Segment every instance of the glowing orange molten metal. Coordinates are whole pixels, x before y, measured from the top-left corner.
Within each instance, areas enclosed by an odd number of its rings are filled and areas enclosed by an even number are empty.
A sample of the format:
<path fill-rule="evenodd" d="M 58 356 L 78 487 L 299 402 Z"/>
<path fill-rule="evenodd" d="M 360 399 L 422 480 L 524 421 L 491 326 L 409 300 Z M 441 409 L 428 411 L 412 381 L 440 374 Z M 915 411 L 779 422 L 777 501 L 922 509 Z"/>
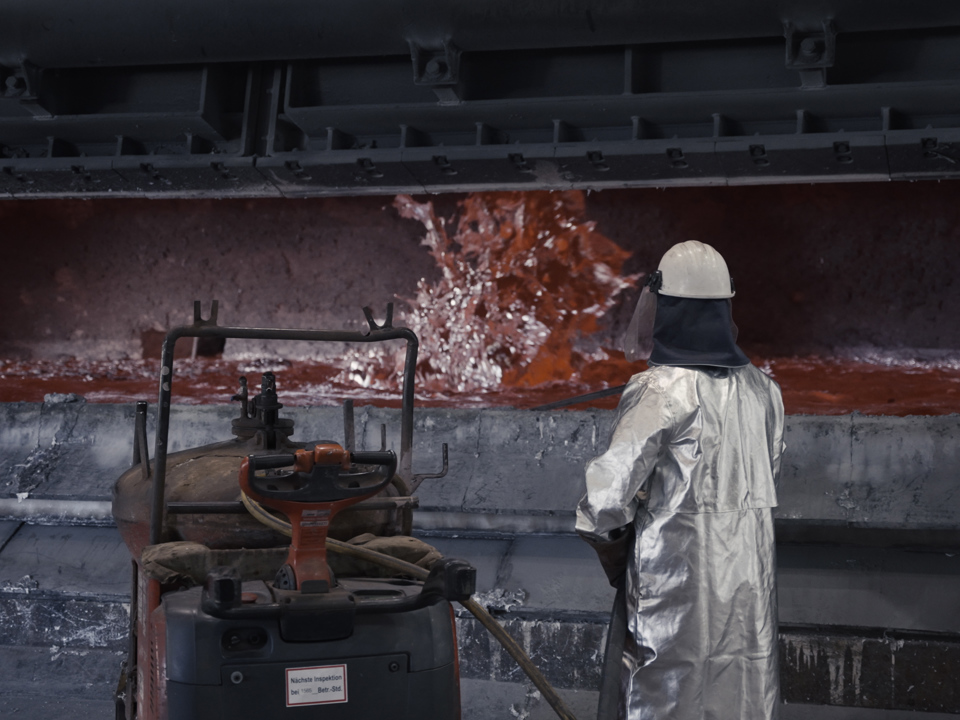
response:
<path fill-rule="evenodd" d="M 586 365 L 609 358 L 604 350 L 589 345 L 589 339 L 599 331 L 599 319 L 615 304 L 620 293 L 633 285 L 638 276 L 622 277 L 622 267 L 629 254 L 595 229 L 595 223 L 585 220 L 585 200 L 582 191 L 477 193 L 462 199 L 452 234 L 429 202 L 419 203 L 408 196 L 398 196 L 394 203 L 402 217 L 419 220 L 427 230 L 423 240 L 441 271 L 441 279 L 433 284 L 421 280 L 405 321 L 423 340 L 423 356 L 419 368 L 421 388 L 434 392 L 538 386 L 551 381 L 575 382 Z"/>
<path fill-rule="evenodd" d="M 621 352 L 601 347 L 596 339 L 604 334 L 601 320 L 639 277 L 621 275 L 628 253 L 602 234 L 587 219 L 583 192 L 559 192 L 476 193 L 460 199 L 454 219 L 439 218 L 432 203 L 398 195 L 393 204 L 401 216 L 421 222 L 425 230 L 422 242 L 438 265 L 439 279 L 418 282 L 415 298 L 402 299 L 408 307 L 397 322 L 415 330 L 422 341 L 417 381 L 418 403 L 437 406 L 499 406 L 531 407 L 624 383 L 646 365 L 627 363 Z M 881 352 L 876 358 L 755 356 L 747 345 L 747 354 L 782 385 L 786 412 L 835 415 L 856 411 L 876 415 L 945 414 L 955 412 L 960 394 L 960 360 L 920 361 L 890 359 Z M 279 373 L 284 405 L 337 404 L 343 397 L 396 406 L 398 377 L 403 363 L 403 347 L 354 349 L 332 358 L 235 360 L 198 357 L 180 364 L 176 403 L 222 403 L 236 391 L 236 376 L 270 370 Z M 78 393 L 93 402 L 125 402 L 156 397 L 157 360 L 57 360 L 21 361 L 0 359 L 0 402 L 42 401 L 47 393 Z M 574 407 L 615 407 L 618 397 L 609 397 Z"/>

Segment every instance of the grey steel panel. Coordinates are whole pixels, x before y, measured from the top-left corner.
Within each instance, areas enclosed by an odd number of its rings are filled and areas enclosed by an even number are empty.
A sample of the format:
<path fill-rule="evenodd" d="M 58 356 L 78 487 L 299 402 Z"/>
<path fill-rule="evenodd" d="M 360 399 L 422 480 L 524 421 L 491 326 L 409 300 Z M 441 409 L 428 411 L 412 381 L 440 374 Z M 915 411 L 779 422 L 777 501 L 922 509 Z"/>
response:
<path fill-rule="evenodd" d="M 955 720 L 956 715 L 952 713 L 926 712 L 920 714 L 913 710 L 881 710 L 872 708 L 848 707 L 795 703 L 786 703 L 781 707 L 780 714 L 781 720 Z"/>
<path fill-rule="evenodd" d="M 923 552 L 891 549 L 819 546 L 781 545 L 778 549 L 778 573 L 779 615 L 781 623 L 794 624 L 884 627 L 960 634 L 960 552 Z"/>
<path fill-rule="evenodd" d="M 492 590 L 502 589 L 504 573 L 510 574 L 509 565 L 505 569 L 504 564 L 510 555 L 514 540 L 509 538 L 496 539 L 456 538 L 448 537 L 424 537 L 423 540 L 437 548 L 443 555 L 468 560 L 477 570 L 476 588 L 478 593 L 489 595 Z"/>
<path fill-rule="evenodd" d="M 784 625 L 888 627 L 908 631 L 960 634 L 960 553 L 919 551 L 844 546 L 778 545 L 778 570 L 779 620 Z M 540 618 L 555 614 L 586 613 L 601 617 L 609 613 L 614 594 L 588 545 L 575 536 L 520 536 L 510 539 L 451 538 L 428 533 L 422 538 L 445 554 L 466 559 L 478 567 L 478 592 L 489 602 L 523 616 Z"/>
<path fill-rule="evenodd" d="M 75 157 L 71 158 L 45 158 L 8 162 L 0 161 L 0 186 L 15 196 L 45 195 L 66 193 L 72 196 L 110 195 L 129 191 L 133 189 L 111 166 L 111 159 L 107 157 Z"/>
<path fill-rule="evenodd" d="M 43 646 L 50 648 L 88 649 L 93 648 L 120 651 L 125 648 L 129 621 L 129 607 L 122 602 L 45 595 L 9 594 L 0 591 L 0 646 Z"/>
<path fill-rule="evenodd" d="M 20 527 L 21 523 L 17 521 L 5 521 L 0 523 L 0 551 L 17 531 Z"/>
<path fill-rule="evenodd" d="M 930 128 L 924 129 L 898 130 L 886 133 L 886 147 L 891 178 L 907 180 L 960 177 L 960 129 Z"/>
<path fill-rule="evenodd" d="M 605 617 L 612 607 L 613 591 L 602 572 L 598 572 L 598 563 L 594 551 L 577 536 L 551 537 L 517 537 L 505 562 L 500 588 L 508 591 L 513 590 L 522 592 L 524 606 L 543 611 L 596 612 Z"/>
<path fill-rule="evenodd" d="M 112 528 L 59 527 L 26 525 L 0 551 L 0 593 L 7 595 L 55 594 L 59 596 L 100 598 L 111 600 L 124 599 L 129 596 L 130 572 L 130 555 L 117 530 Z"/>
<path fill-rule="evenodd" d="M 11 716 L 28 717 L 32 720 L 63 720 L 63 718 L 86 718 L 90 720 L 110 720 L 115 717 L 115 705 L 110 695 L 116 684 L 116 678 L 96 685 L 100 697 L 76 697 L 66 692 L 54 697 L 49 694 L 50 683 L 45 680 L 21 686 L 9 694 L 0 695 L 0 707 Z"/>
<path fill-rule="evenodd" d="M 667 139 L 638 139 L 630 141 L 609 143 L 591 142 L 556 145 L 556 159 L 559 173 L 573 186 L 592 186 L 618 184 L 629 186 L 641 178 L 646 183 L 661 186 L 679 185 L 722 184 L 724 179 L 723 169 L 716 157 L 715 142 L 712 138 L 684 138 Z"/>
<path fill-rule="evenodd" d="M 544 189 L 957 177 L 948 139 L 936 141 L 926 127 L 947 137 L 960 131 L 960 10 L 932 0 L 904 4 L 889 0 L 865 5 L 852 0 L 713 3 L 693 0 L 641 8 L 577 1 L 558 10 L 547 3 L 415 3 L 402 6 L 378 0 L 346 4 L 294 2 L 278 10 L 255 3 L 187 5 L 183 0 L 167 0 L 133 17 L 112 0 L 80 9 L 52 0 L 10 5 L 0 36 L 0 196 L 301 196 L 539 188 Z M 800 52 L 805 40 L 825 48 L 808 57 Z"/>
<path fill-rule="evenodd" d="M 509 145 L 444 146 L 407 148 L 402 151 L 402 163 L 414 179 L 430 192 L 448 192 L 450 188 L 468 186 L 492 188 L 500 184 L 532 188 L 542 188 L 551 184 L 548 174 L 555 148 L 548 144 L 528 144 L 519 148 Z M 557 183 L 565 183 L 560 173 L 555 173 Z"/>
<path fill-rule="evenodd" d="M 936 0 L 920 0 L 907 4 L 893 0 L 882 0 L 865 5 L 852 0 L 812 3 L 801 0 L 738 0 L 721 4 L 704 0 L 688 0 L 644 6 L 641 12 L 631 3 L 598 4 L 587 0 L 576 0 L 559 8 L 552 2 L 496 2 L 480 5 L 464 0 L 440 3 L 419 1 L 401 6 L 382 0 L 366 0 L 349 4 L 300 0 L 284 5 L 284 12 L 254 1 L 192 3 L 187 0 L 165 0 L 133 12 L 120 0 L 70 5 L 54 0 L 29 1 L 10 2 L 0 37 L 0 63 L 14 64 L 24 57 L 41 66 L 125 65 L 301 57 L 341 57 L 404 53 L 410 40 L 427 46 L 452 36 L 464 50 L 667 42 L 772 36 L 782 35 L 784 20 L 817 26 L 824 18 L 832 18 L 841 33 L 900 28 L 940 27 L 960 24 L 960 10 Z"/>
<path fill-rule="evenodd" d="M 338 151 L 334 153 L 282 153 L 270 158 L 258 159 L 257 168 L 282 194 L 287 196 L 320 194 L 346 189 L 352 192 L 390 194 L 411 191 L 411 185 L 417 186 L 416 181 L 401 163 L 401 152 L 397 149 L 363 149 Z"/>
<path fill-rule="evenodd" d="M 761 136 L 750 138 L 723 138 L 716 143 L 718 160 L 723 168 L 723 176 L 733 179 L 749 179 L 754 183 L 803 181 L 804 177 L 826 180 L 832 177 L 857 176 L 864 180 L 884 180 L 888 178 L 887 159 L 883 133 L 825 133 L 795 136 Z"/>
<path fill-rule="evenodd" d="M 246 195 L 262 197 L 279 194 L 276 188 L 265 179 L 254 167 L 254 158 L 229 155 L 206 154 L 179 156 L 129 156 L 115 160 L 112 164 L 115 173 L 123 179 L 125 188 L 146 196 L 182 193 L 219 197 L 224 195 L 239 196 Z"/>

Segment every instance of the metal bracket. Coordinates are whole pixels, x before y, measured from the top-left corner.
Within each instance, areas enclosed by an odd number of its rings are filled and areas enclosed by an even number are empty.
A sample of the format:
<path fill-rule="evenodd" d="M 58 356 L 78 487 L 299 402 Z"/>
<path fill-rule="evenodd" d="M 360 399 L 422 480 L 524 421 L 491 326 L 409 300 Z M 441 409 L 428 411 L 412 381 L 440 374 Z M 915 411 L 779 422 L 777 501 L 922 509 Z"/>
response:
<path fill-rule="evenodd" d="M 923 138 L 921 141 L 921 148 L 922 154 L 925 159 L 938 159 L 943 160 L 950 164 L 956 165 L 959 161 L 947 153 L 953 149 L 949 143 L 945 144 L 940 144 L 936 138 Z"/>
<path fill-rule="evenodd" d="M 41 105 L 38 99 L 38 92 L 42 70 L 28 61 L 24 61 L 20 66 L 11 69 L 6 73 L 0 72 L 0 76 L 3 80 L 3 85 L 0 89 L 0 98 L 14 99 L 33 115 L 40 118 L 51 118 L 52 114 L 49 110 Z"/>
<path fill-rule="evenodd" d="M 786 69 L 799 71 L 802 88 L 810 89 L 826 87 L 826 69 L 834 65 L 836 56 L 836 30 L 831 20 L 823 20 L 819 29 L 802 29 L 796 26 L 790 21 L 784 22 L 784 36 L 786 40 Z"/>
<path fill-rule="evenodd" d="M 135 425 L 134 432 L 133 465 L 141 464 L 141 476 L 144 481 L 149 480 L 151 476 L 151 472 L 146 428 L 148 403 L 144 401 L 138 401 L 136 405 Z"/>
<path fill-rule="evenodd" d="M 682 149 L 678 147 L 666 148 L 666 154 L 672 168 L 677 169 L 685 169 L 689 167 L 689 163 L 685 157 Z"/>
<path fill-rule="evenodd" d="M 356 449 L 355 436 L 355 429 L 354 406 L 352 399 L 344 399 L 342 404 L 344 428 L 344 442 L 343 446 L 346 451 L 352 453 Z"/>
<path fill-rule="evenodd" d="M 238 393 L 233 395 L 231 398 L 232 401 L 238 401 L 240 404 L 240 419 L 249 419 L 251 415 L 249 404 L 249 397 L 248 382 L 246 376 L 239 376 L 239 383 L 240 387 Z"/>
<path fill-rule="evenodd" d="M 460 105 L 461 99 L 458 88 L 459 76 L 460 50 L 447 41 L 439 48 L 423 48 L 410 41 L 410 47 L 414 73 L 414 84 L 424 86 L 428 86 L 433 90 L 441 105 Z"/>
<path fill-rule="evenodd" d="M 521 153 L 510 153 L 508 158 L 518 172 L 526 174 L 533 174 L 534 170 Z"/>
<path fill-rule="evenodd" d="M 445 477 L 448 471 L 448 448 L 447 443 L 442 443 L 442 469 L 440 473 L 426 474 L 420 474 L 414 475 L 410 484 L 409 492 L 412 494 L 425 479 L 435 479 Z"/>
<path fill-rule="evenodd" d="M 218 306 L 218 301 L 213 299 L 210 309 L 210 314 L 208 319 L 203 319 L 201 312 L 201 301 L 197 300 L 194 303 L 194 310 L 193 327 L 213 326 L 217 326 Z"/>
<path fill-rule="evenodd" d="M 375 320 L 370 306 L 366 306 L 362 309 L 370 329 L 371 333 L 379 331 L 392 329 L 393 313 L 393 302 L 387 304 L 386 319 L 382 325 L 378 325 Z"/>

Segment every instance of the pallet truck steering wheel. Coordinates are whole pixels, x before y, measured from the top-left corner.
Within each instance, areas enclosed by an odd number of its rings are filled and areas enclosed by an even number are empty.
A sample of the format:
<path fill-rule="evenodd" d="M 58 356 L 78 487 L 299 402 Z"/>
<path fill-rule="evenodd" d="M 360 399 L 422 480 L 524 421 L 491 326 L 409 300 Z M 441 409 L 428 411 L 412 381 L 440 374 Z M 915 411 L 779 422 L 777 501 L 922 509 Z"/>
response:
<path fill-rule="evenodd" d="M 333 583 L 326 553 L 326 539 L 332 519 L 340 510 L 377 494 L 389 484 L 396 470 L 397 458 L 393 451 L 348 452 L 337 443 L 323 442 L 310 449 L 302 449 L 293 454 L 251 455 L 242 461 L 239 478 L 241 488 L 246 495 L 265 507 L 281 512 L 289 518 L 292 532 L 291 543 L 286 563 L 280 570 L 274 583 L 279 589 L 298 590 L 303 593 L 328 593 Z M 377 465 L 377 469 L 370 471 L 356 471 L 355 465 Z M 261 472 L 291 467 L 293 471 L 284 473 Z"/>

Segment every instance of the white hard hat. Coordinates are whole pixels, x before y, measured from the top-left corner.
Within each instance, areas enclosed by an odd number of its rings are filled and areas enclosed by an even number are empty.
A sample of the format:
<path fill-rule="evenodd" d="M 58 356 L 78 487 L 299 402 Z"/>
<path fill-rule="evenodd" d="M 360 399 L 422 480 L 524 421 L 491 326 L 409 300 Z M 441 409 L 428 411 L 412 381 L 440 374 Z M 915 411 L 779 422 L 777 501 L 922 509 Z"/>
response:
<path fill-rule="evenodd" d="M 657 290 L 660 294 L 674 297 L 704 299 L 716 299 L 731 298 L 735 294 L 732 281 L 726 263 L 720 254 L 711 246 L 695 240 L 690 240 L 673 246 L 664 255 L 658 267 L 662 283 Z"/>
<path fill-rule="evenodd" d="M 623 340 L 623 349 L 628 360 L 633 361 L 649 357 L 653 347 L 653 334 L 657 305 L 656 298 L 657 294 L 675 297 L 697 299 L 729 299 L 735 295 L 733 281 L 722 257 L 712 246 L 692 240 L 675 245 L 667 251 L 661 260 L 657 271 L 648 276 L 643 288 L 634 313 Z"/>

